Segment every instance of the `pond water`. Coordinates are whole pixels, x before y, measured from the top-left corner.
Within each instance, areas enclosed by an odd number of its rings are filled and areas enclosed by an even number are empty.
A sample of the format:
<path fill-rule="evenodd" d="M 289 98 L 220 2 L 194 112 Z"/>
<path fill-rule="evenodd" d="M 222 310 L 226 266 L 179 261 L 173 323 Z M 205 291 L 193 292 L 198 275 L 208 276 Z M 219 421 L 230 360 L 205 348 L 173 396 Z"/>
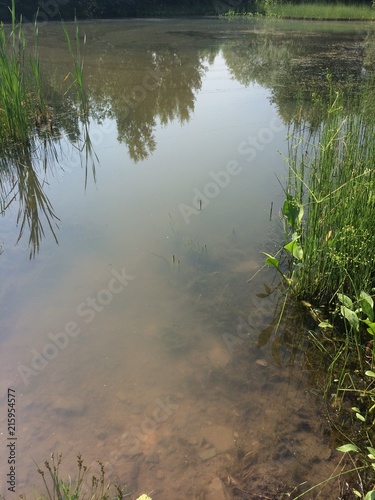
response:
<path fill-rule="evenodd" d="M 58 245 L 46 222 L 39 251 L 29 260 L 28 227 L 16 246 L 20 228 L 17 199 L 10 205 L 1 221 L 1 366 L 0 370 L 1 428 L 0 494 L 13 499 L 6 482 L 9 473 L 6 422 L 7 388 L 16 389 L 17 492 L 32 495 L 32 486 L 43 487 L 34 462 L 40 465 L 54 453 L 63 452 L 62 478 L 75 475 L 77 452 L 97 472 L 96 460 L 104 462 L 108 480 L 126 488 L 133 498 L 146 491 L 154 499 L 275 498 L 283 492 L 301 492 L 334 474 L 339 461 L 318 392 L 314 390 L 316 379 L 306 345 L 307 330 L 298 311 L 288 311 L 277 329 L 278 317 L 283 298 L 274 273 L 264 268 L 262 251 L 277 252 L 281 239 L 280 209 L 283 202 L 288 125 L 300 105 L 308 122 L 311 92 L 326 92 L 326 68 L 341 87 L 362 77 L 368 65 L 370 28 L 365 24 L 195 19 L 191 20 L 135 20 L 82 23 L 80 33 L 86 33 L 85 74 L 91 113 L 87 128 L 93 151 L 86 164 L 87 141 L 76 140 L 79 130 L 63 111 L 70 106 L 60 94 L 50 105 L 63 142 L 56 143 L 57 162 L 45 173 L 39 168 L 41 186 L 59 220 L 54 228 Z M 50 22 L 40 29 L 41 66 L 52 89 L 68 75 L 71 63 L 60 24 Z M 336 498 L 335 481 L 308 494 L 306 498 Z"/>

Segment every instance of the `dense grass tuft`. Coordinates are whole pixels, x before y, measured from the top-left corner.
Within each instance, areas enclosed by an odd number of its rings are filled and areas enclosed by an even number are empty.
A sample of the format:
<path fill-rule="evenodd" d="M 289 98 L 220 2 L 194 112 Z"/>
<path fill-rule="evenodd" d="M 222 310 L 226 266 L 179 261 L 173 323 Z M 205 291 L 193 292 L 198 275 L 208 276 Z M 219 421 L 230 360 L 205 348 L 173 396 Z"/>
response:
<path fill-rule="evenodd" d="M 17 25 L 15 15 L 14 0 L 13 0 L 12 19 L 12 24 L 10 32 L 1 24 L 0 29 L 0 131 L 3 147 L 5 143 L 26 143 L 29 139 L 35 124 L 41 124 L 48 121 L 48 111 L 42 98 L 41 85 L 37 47 L 37 29 L 35 25 L 35 47 L 33 53 L 27 50 L 25 37 L 21 22 Z"/>
<path fill-rule="evenodd" d="M 375 209 L 375 153 L 373 107 L 368 90 L 371 85 L 364 84 L 362 91 L 355 97 L 357 101 L 351 110 L 344 106 L 344 97 L 337 92 L 331 91 L 331 98 L 321 126 L 315 132 L 307 133 L 300 129 L 294 130 L 290 140 L 289 171 L 287 193 L 297 206 L 303 207 L 305 215 L 298 230 L 298 240 L 303 250 L 303 259 L 294 273 L 294 289 L 299 296 L 314 302 L 329 303 L 337 293 L 343 293 L 352 297 L 358 297 L 361 290 L 372 291 L 375 285 L 375 265 L 374 261 L 375 233 L 373 229 L 373 221 Z"/>
<path fill-rule="evenodd" d="M 44 97 L 44 87 L 40 70 L 38 50 L 38 25 L 34 24 L 34 46 L 29 48 L 22 23 L 22 18 L 17 23 L 15 8 L 15 0 L 13 0 L 11 9 L 12 17 L 12 22 L 11 26 L 0 25 L 0 133 L 1 139 L 0 154 L 4 154 L 17 147 L 33 146 L 34 140 L 37 136 L 45 137 L 52 134 L 52 125 L 53 117 Z M 77 110 L 86 117 L 88 109 L 88 102 L 84 88 L 83 75 L 83 57 L 78 28 L 76 23 L 75 36 L 75 52 L 67 30 L 63 25 L 66 36 L 68 49 L 72 55 L 73 71 L 67 76 L 72 76 L 73 80 L 71 87 L 76 93 Z"/>

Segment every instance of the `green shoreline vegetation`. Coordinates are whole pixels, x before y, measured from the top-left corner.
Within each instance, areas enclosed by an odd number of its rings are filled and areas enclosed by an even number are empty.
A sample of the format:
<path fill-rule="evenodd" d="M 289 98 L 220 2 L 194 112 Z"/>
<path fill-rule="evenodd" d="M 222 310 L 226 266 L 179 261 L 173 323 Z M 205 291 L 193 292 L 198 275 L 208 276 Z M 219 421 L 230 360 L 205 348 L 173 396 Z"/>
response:
<path fill-rule="evenodd" d="M 375 19 L 375 10 L 372 6 L 364 5 L 337 3 L 333 4 L 323 3 L 308 3 L 298 4 L 286 3 L 284 4 L 276 2 L 269 7 L 269 12 L 266 14 L 276 17 L 284 18 L 327 20 L 350 20 L 371 21 Z"/>
<path fill-rule="evenodd" d="M 315 105 L 320 109 L 324 121 L 317 127 L 308 126 L 304 123 L 296 123 L 289 136 L 288 177 L 285 188 L 285 200 L 282 211 L 286 243 L 276 255 L 266 254 L 266 264 L 275 268 L 286 286 L 286 300 L 301 301 L 315 321 L 315 327 L 309 330 L 312 342 L 326 363 L 325 393 L 329 416 L 343 443 L 337 450 L 355 455 L 351 462 L 369 493 L 352 488 L 353 493 L 359 498 L 374 499 L 375 465 L 375 313 L 374 309 L 375 277 L 373 216 L 375 209 L 375 145 L 373 139 L 375 132 L 373 93 L 374 76 L 369 73 L 356 93 L 343 94 L 335 90 L 328 75 L 330 94 L 328 104 L 316 98 Z"/>
<path fill-rule="evenodd" d="M 260 16 L 284 19 L 309 20 L 330 20 L 353 21 L 371 21 L 375 20 L 375 9 L 373 6 L 358 4 L 334 3 L 313 2 L 305 3 L 285 3 L 274 0 L 266 0 L 262 1 L 257 1 L 250 12 L 241 12 L 230 10 L 224 14 L 224 17 L 231 18 L 239 17 L 252 19 L 255 16 Z"/>

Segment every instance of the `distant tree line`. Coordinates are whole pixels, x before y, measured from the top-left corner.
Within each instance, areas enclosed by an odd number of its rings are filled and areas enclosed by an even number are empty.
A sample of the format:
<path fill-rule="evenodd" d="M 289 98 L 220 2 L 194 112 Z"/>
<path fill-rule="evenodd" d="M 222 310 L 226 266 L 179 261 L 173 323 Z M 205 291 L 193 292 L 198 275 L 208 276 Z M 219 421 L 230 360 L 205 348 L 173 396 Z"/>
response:
<path fill-rule="evenodd" d="M 244 11 L 249 10 L 253 0 L 15 0 L 17 16 L 22 15 L 25 21 L 34 21 L 37 14 L 39 22 L 44 22 L 48 20 L 71 19 L 76 16 L 80 19 L 97 18 L 141 17 L 151 15 L 185 14 L 199 15 L 223 13 L 229 10 Z M 0 0 L 0 21 L 6 22 L 11 19 L 9 10 L 12 0 Z"/>
<path fill-rule="evenodd" d="M 38 21 L 43 22 L 50 20 L 67 19 L 73 19 L 76 15 L 77 19 L 138 17 L 164 15 L 175 15 L 179 14 L 186 15 L 214 15 L 230 11 L 245 12 L 256 11 L 263 2 L 275 2 L 282 3 L 292 1 L 288 0 L 15 0 L 17 16 L 22 14 L 24 21 L 34 21 L 37 15 Z M 0 21 L 6 22 L 11 19 L 9 9 L 13 0 L 0 0 Z M 334 4 L 337 0 L 292 0 L 295 3 L 305 3 L 321 1 Z M 344 3 L 350 3 L 371 4 L 372 0 L 340 0 Z"/>

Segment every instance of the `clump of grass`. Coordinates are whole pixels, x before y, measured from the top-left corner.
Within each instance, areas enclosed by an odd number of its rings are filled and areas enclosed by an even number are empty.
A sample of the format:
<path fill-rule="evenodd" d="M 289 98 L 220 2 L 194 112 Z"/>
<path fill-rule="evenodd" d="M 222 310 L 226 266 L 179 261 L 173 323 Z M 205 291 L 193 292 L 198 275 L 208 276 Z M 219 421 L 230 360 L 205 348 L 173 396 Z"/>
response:
<path fill-rule="evenodd" d="M 39 250 L 41 241 L 45 234 L 42 222 L 47 222 L 55 241 L 58 219 L 44 190 L 47 174 L 58 161 L 58 156 L 55 142 L 61 139 L 61 118 L 55 112 L 53 117 L 45 95 L 48 81 L 41 76 L 38 48 L 38 26 L 34 23 L 34 42 L 32 47 L 28 45 L 21 18 L 18 23 L 16 17 L 15 0 L 10 9 L 12 20 L 11 26 L 0 25 L 0 171 L 1 175 L 0 186 L 0 214 L 4 214 L 13 202 L 19 201 L 17 220 L 20 229 L 18 243 L 26 230 L 30 229 L 29 244 L 31 259 Z M 95 157 L 88 132 L 88 100 L 84 89 L 83 72 L 83 50 L 76 22 L 75 27 L 75 51 L 67 30 L 64 25 L 68 49 L 73 59 L 73 69 L 66 77 L 73 80 L 65 94 L 74 94 L 69 101 L 69 112 L 77 115 L 75 119 L 76 123 L 80 120 L 83 126 L 83 148 L 86 154 L 86 184 L 88 172 L 88 161 L 93 160 L 93 171 L 95 179 Z"/>
<path fill-rule="evenodd" d="M 84 35 L 82 44 L 81 41 L 77 22 L 75 19 L 75 30 L 74 34 L 75 44 L 75 52 L 74 50 L 70 35 L 65 24 L 63 24 L 63 27 L 66 38 L 69 51 L 73 64 L 73 72 L 69 74 L 74 78 L 72 85 L 74 85 L 76 89 L 81 114 L 86 117 L 88 112 L 88 101 L 84 86 L 83 70 L 84 66 L 83 49 L 86 43 L 86 36 Z"/>
<path fill-rule="evenodd" d="M 12 22 L 10 34 L 2 23 L 0 29 L 0 131 L 2 139 L 2 146 L 9 142 L 23 144 L 27 142 L 36 123 L 46 122 L 48 118 L 48 111 L 42 98 L 41 85 L 37 47 L 37 26 L 35 26 L 35 42 L 34 53 L 28 52 L 25 36 L 22 25 L 22 18 L 18 24 L 16 18 L 14 0 L 12 4 Z"/>
<path fill-rule="evenodd" d="M 82 500 L 86 499 L 95 500 L 123 500 L 131 495 L 131 493 L 124 493 L 123 489 L 115 485 L 111 485 L 106 482 L 104 466 L 102 462 L 98 461 L 99 469 L 99 475 L 93 474 L 89 478 L 89 468 L 85 465 L 81 453 L 77 454 L 77 464 L 78 468 L 77 475 L 75 479 L 62 480 L 60 476 L 60 466 L 62 462 L 62 454 L 60 453 L 56 458 L 54 454 L 51 455 L 51 459 L 44 462 L 44 468 L 39 467 L 36 463 L 38 473 L 41 475 L 45 491 L 40 496 L 35 490 L 34 498 L 41 500 Z M 136 500 L 153 500 L 148 494 L 141 494 Z M 22 493 L 18 498 L 26 500 L 26 496 Z M 0 495 L 0 500 L 6 499 Z"/>
<path fill-rule="evenodd" d="M 37 466 L 37 469 L 42 478 L 45 490 L 44 495 L 39 498 L 44 498 L 48 500 L 77 500 L 85 498 L 89 498 L 93 500 L 122 500 L 129 495 L 123 493 L 120 487 L 116 486 L 112 487 L 106 483 L 104 465 L 98 461 L 100 471 L 98 476 L 94 474 L 89 479 L 87 476 L 89 472 L 88 468 L 84 463 L 81 454 L 77 454 L 77 459 L 78 471 L 76 479 L 72 481 L 71 477 L 67 482 L 61 479 L 59 470 L 62 460 L 62 453 L 56 457 L 52 453 L 51 460 L 44 462 L 44 469 Z"/>
<path fill-rule="evenodd" d="M 27 43 L 21 17 L 17 23 L 15 7 L 15 0 L 12 0 L 11 14 L 12 18 L 11 28 L 0 24 L 0 134 L 1 138 L 0 153 L 4 154 L 18 146 L 33 145 L 37 136 L 53 135 L 52 116 L 44 95 L 43 81 L 41 76 L 38 49 L 38 25 L 34 24 L 34 45 L 31 49 Z M 83 74 L 83 50 L 78 29 L 77 22 L 75 28 L 75 50 L 65 25 L 63 27 L 66 35 L 67 45 L 73 61 L 73 70 L 67 77 L 72 76 L 73 81 L 67 92 L 73 88 L 76 92 L 75 100 L 81 115 L 87 116 L 88 110 L 88 100 L 84 89 Z M 83 45 L 86 41 L 84 36 Z"/>

